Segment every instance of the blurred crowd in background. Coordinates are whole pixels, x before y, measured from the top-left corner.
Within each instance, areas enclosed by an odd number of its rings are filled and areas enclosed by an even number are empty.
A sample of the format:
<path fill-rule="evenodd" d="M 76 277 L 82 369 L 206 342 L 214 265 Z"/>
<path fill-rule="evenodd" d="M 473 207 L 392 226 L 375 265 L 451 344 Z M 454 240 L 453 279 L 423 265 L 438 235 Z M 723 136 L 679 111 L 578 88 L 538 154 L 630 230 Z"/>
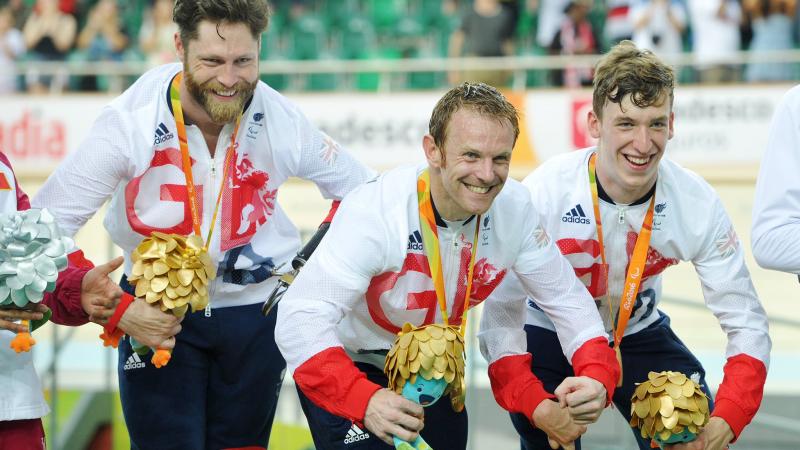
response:
<path fill-rule="evenodd" d="M 795 49 L 800 41 L 800 15 L 793 0 L 273 0 L 273 14 L 268 32 L 263 35 L 260 57 L 265 60 L 304 60 L 434 58 L 469 56 L 591 55 L 601 53 L 622 39 L 630 39 L 668 59 L 670 55 L 693 52 L 698 64 L 680 70 L 681 83 L 711 83 L 797 80 L 799 71 L 796 63 L 764 62 L 730 65 L 730 55 L 744 49 L 755 52 Z M 15 63 L 39 61 L 139 61 L 152 66 L 175 60 L 173 35 L 177 27 L 171 22 L 172 0 L 0 0 L 0 93 L 19 92 L 107 91 L 109 81 L 103 76 L 37 73 L 36 64 L 29 64 L 22 74 L 14 70 Z M 509 74 L 492 70 L 475 73 L 418 72 L 407 75 L 407 89 L 434 89 L 465 79 L 484 81 L 500 86 L 509 84 Z M 525 82 L 528 87 L 551 86 L 574 87 L 591 84 L 592 68 L 567 65 L 561 69 L 530 74 Z M 338 77 L 328 74 L 314 74 L 306 79 L 299 89 L 317 91 L 338 89 Z M 289 84 L 290 75 L 269 74 L 262 78 L 274 87 L 281 90 Z M 375 79 L 365 75 L 356 85 L 357 90 L 375 90 Z"/>

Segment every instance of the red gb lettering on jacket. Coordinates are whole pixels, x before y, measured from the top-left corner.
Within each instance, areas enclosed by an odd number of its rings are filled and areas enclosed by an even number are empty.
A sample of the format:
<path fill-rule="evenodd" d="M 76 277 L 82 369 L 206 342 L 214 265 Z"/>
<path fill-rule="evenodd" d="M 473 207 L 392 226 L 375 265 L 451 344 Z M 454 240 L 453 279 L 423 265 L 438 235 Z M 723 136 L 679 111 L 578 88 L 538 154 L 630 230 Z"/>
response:
<path fill-rule="evenodd" d="M 403 324 L 392 321 L 389 316 L 392 309 L 404 308 L 406 310 L 425 310 L 425 316 L 422 323 L 413 324 L 417 326 L 434 323 L 439 307 L 426 255 L 417 253 L 408 253 L 400 271 L 384 273 L 372 279 L 365 295 L 369 312 L 374 322 L 386 331 L 396 334 L 400 331 Z M 490 295 L 503 279 L 508 270 L 499 270 L 482 257 L 475 265 L 469 307 L 477 306 Z M 450 325 L 460 325 L 463 312 L 469 262 L 471 258 L 471 251 L 466 247 L 461 250 L 461 257 L 455 304 L 448 313 Z M 406 289 L 406 297 L 405 306 L 392 303 L 392 290 Z"/>
<path fill-rule="evenodd" d="M 264 224 L 273 213 L 277 200 L 277 189 L 268 189 L 270 177 L 267 172 L 257 169 L 245 154 L 236 165 L 231 176 L 231 183 L 226 185 L 222 201 L 221 242 L 221 251 L 247 244 L 260 226 Z"/>
<path fill-rule="evenodd" d="M 605 295 L 607 291 L 607 273 L 602 264 L 598 259 L 600 255 L 600 247 L 598 241 L 591 239 L 586 240 L 582 239 L 568 238 L 557 240 L 556 243 L 560 251 L 568 260 L 572 266 L 575 273 L 585 286 L 593 298 L 599 298 Z"/>
<path fill-rule="evenodd" d="M 173 147 L 155 151 L 149 167 L 145 172 L 133 179 L 125 188 L 126 214 L 132 229 L 146 237 L 155 231 L 188 235 L 193 232 L 192 218 L 182 165 L 181 152 Z M 250 241 L 259 226 L 264 224 L 275 208 L 277 191 L 268 189 L 269 176 L 266 172 L 255 169 L 251 161 L 244 157 L 233 169 L 223 187 L 221 206 L 220 247 L 223 251 L 246 244 Z M 203 217 L 203 185 L 198 183 L 202 178 L 195 172 L 195 193 L 198 216 Z M 191 159 L 193 168 L 197 161 Z"/>
<path fill-rule="evenodd" d="M 131 180 L 125 188 L 126 216 L 132 229 L 141 235 L 148 236 L 154 231 L 187 235 L 193 232 L 192 218 L 181 160 L 181 152 L 174 147 L 155 151 L 149 167 L 145 172 Z M 195 184 L 195 198 L 199 217 L 203 216 L 202 200 L 203 186 Z M 196 160 L 191 159 L 193 166 Z"/>
<path fill-rule="evenodd" d="M 646 263 L 643 275 L 643 280 L 660 274 L 668 267 L 677 264 L 680 260 L 666 257 L 654 248 L 648 248 Z M 631 230 L 627 233 L 626 251 L 628 256 L 628 260 L 630 260 L 638 237 L 637 233 Z"/>
<path fill-rule="evenodd" d="M 576 275 L 583 283 L 592 296 L 596 299 L 606 295 L 608 274 L 600 260 L 600 247 L 598 241 L 591 239 L 586 240 L 571 238 L 566 238 L 557 241 L 557 245 L 562 254 L 568 259 L 573 268 Z M 658 251 L 650 246 L 647 255 L 647 259 L 642 277 L 643 281 L 662 272 L 668 267 L 678 263 L 677 259 L 665 257 Z M 626 237 L 626 251 L 627 255 L 626 270 L 639 234 L 629 230 Z"/>

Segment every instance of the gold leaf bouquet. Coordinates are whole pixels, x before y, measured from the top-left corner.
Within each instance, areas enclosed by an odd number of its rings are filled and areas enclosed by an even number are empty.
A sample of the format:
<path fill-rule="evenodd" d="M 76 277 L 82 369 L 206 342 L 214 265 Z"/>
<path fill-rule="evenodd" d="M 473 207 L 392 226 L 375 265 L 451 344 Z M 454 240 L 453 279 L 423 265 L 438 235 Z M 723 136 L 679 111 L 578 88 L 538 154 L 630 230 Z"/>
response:
<path fill-rule="evenodd" d="M 638 385 L 632 398 L 630 426 L 639 428 L 642 437 L 654 439 L 662 448 L 666 444 L 672 444 L 693 441 L 707 423 L 709 419 L 708 399 L 698 384 L 680 372 L 665 371 L 657 373 L 652 371 L 648 375 L 648 380 Z"/>
<path fill-rule="evenodd" d="M 171 313 L 182 318 L 190 307 L 193 312 L 206 308 L 209 302 L 208 285 L 216 276 L 216 269 L 200 237 L 195 235 L 187 237 L 182 235 L 153 232 L 150 237 L 144 239 L 132 253 L 133 266 L 128 280 L 135 288 L 135 297 L 144 299 L 150 304 L 158 305 L 162 311 Z M 171 356 L 169 350 L 157 349 L 151 361 L 157 368 L 167 364 Z M 132 339 L 131 343 L 137 353 L 147 353 L 147 347 L 140 345 Z"/>
<path fill-rule="evenodd" d="M 417 383 L 418 376 L 425 380 L 445 380 L 446 386 L 443 395 L 449 394 L 452 408 L 458 412 L 463 410 L 466 391 L 464 377 L 465 358 L 464 353 L 464 339 L 457 327 L 439 324 L 416 327 L 406 322 L 386 357 L 384 370 L 389 380 L 388 388 L 401 395 L 408 380 L 412 385 Z"/>

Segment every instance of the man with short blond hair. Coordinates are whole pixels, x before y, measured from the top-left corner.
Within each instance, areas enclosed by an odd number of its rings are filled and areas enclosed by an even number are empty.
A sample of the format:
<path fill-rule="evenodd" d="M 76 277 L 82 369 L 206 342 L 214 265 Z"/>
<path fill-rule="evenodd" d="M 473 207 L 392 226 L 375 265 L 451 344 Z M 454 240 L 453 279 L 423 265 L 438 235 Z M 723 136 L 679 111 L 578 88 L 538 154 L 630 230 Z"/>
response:
<path fill-rule="evenodd" d="M 448 401 L 439 401 L 425 409 L 387 389 L 387 379 L 383 371 L 386 354 L 405 323 L 418 327 L 437 323 L 464 327 L 468 309 L 486 301 L 482 327 L 490 359 L 489 372 L 495 397 L 505 409 L 523 414 L 560 444 L 568 445 L 585 430 L 585 424 L 596 420 L 613 391 L 618 369 L 596 310 L 586 292 L 543 229 L 527 193 L 518 182 L 507 179 L 512 150 L 519 133 L 518 113 L 495 88 L 482 84 L 465 83 L 448 91 L 433 108 L 428 133 L 421 141 L 428 163 L 391 170 L 353 191 L 343 201 L 330 230 L 283 298 L 275 337 L 297 384 L 301 400 L 317 449 L 345 449 L 357 435 L 359 448 L 392 449 L 392 436 L 411 442 L 420 434 L 433 449 L 463 450 L 467 444 L 467 412 L 454 410 Z M 578 374 L 562 383 L 561 401 L 572 406 L 569 411 L 559 405 L 527 368 L 531 357 L 525 353 L 522 324 L 524 301 L 492 295 L 510 273 L 515 273 L 526 291 L 538 297 L 558 326 Z M 514 314 L 515 326 L 507 326 L 506 316 Z"/>

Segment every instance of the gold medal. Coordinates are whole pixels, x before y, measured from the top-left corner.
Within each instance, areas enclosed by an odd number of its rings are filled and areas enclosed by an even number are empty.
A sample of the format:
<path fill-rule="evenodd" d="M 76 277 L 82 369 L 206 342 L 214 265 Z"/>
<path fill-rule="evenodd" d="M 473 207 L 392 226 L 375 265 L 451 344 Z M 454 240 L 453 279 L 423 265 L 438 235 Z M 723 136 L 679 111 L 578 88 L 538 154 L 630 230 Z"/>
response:
<path fill-rule="evenodd" d="M 415 382 L 417 376 L 421 376 L 427 380 L 443 378 L 447 384 L 445 394 L 450 394 L 452 408 L 459 413 L 464 407 L 465 392 L 464 373 L 464 343 L 463 338 L 456 327 L 439 324 L 415 327 L 406 322 L 397 337 L 385 360 L 384 370 L 389 380 L 388 388 L 401 395 L 405 381 Z"/>
<path fill-rule="evenodd" d="M 200 238 L 195 236 L 186 237 L 175 234 L 167 234 L 155 232 L 147 238 L 132 252 L 133 268 L 129 281 L 135 288 L 136 296 L 145 299 L 148 303 L 157 305 L 164 311 L 169 311 L 179 317 L 183 316 L 190 307 L 192 311 L 204 309 L 209 301 L 207 285 L 216 277 L 216 271 L 211 259 Z"/>
<path fill-rule="evenodd" d="M 708 399 L 705 394 L 695 382 L 681 373 L 667 371 L 658 373 L 652 371 L 648 375 L 648 380 L 638 385 L 632 397 L 630 426 L 639 428 L 643 438 L 651 438 L 661 442 L 686 442 L 698 434 L 707 423 L 709 418 L 708 409 Z"/>

